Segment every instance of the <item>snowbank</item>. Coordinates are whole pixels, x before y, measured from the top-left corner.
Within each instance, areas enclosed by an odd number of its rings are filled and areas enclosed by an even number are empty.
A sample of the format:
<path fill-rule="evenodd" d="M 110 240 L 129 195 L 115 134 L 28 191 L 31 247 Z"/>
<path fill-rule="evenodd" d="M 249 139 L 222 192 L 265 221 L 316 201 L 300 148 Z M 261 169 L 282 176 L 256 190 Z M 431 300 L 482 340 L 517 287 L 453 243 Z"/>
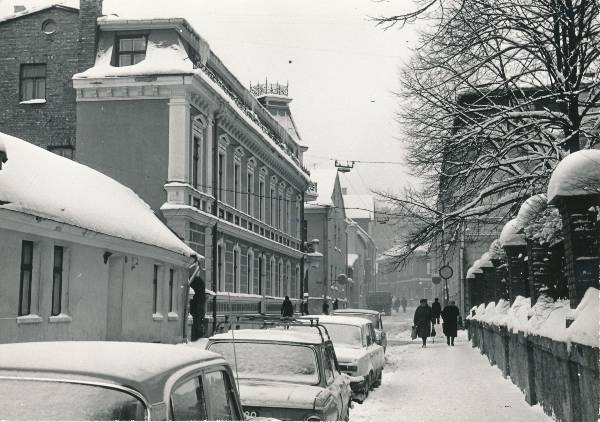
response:
<path fill-rule="evenodd" d="M 547 194 L 549 203 L 553 203 L 557 196 L 571 196 L 596 194 L 600 194 L 600 150 L 582 150 L 571 154 L 562 160 L 554 170 L 549 182 Z"/>
<path fill-rule="evenodd" d="M 196 254 L 156 217 L 150 207 L 131 190 L 107 176 L 88 167 L 52 153 L 20 139 L 0 133 L 0 141 L 3 145 L 8 159 L 0 171 L 0 205 L 0 209 L 17 211 L 68 224 L 96 232 L 159 247 L 190 257 Z"/>
<path fill-rule="evenodd" d="M 553 300 L 544 295 L 540 296 L 534 306 L 530 307 L 530 299 L 518 296 L 511 307 L 508 302 L 501 300 L 496 305 L 493 301 L 487 305 L 482 304 L 471 309 L 475 311 L 475 316 L 470 316 L 466 318 L 500 326 L 505 326 L 511 332 L 516 333 L 521 331 L 528 335 L 536 335 L 549 338 L 558 342 L 576 343 L 596 347 L 600 347 L 599 332 L 600 325 L 599 316 L 599 291 L 594 288 L 589 288 L 577 309 L 572 311 L 569 306 L 569 301 L 565 299 Z M 566 329 L 566 318 L 569 314 L 573 314 L 574 322 Z"/>
<path fill-rule="evenodd" d="M 506 223 L 502 230 L 499 240 L 503 247 L 508 246 L 522 246 L 526 245 L 526 243 L 523 235 L 519 233 L 521 227 L 518 220 L 515 218 Z"/>

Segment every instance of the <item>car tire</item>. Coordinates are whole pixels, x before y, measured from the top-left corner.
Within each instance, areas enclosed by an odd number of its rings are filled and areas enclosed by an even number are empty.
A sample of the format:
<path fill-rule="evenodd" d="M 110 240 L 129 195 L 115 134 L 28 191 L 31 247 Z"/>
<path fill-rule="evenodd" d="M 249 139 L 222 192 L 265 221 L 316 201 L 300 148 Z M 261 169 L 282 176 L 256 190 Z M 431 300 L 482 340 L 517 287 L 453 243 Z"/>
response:
<path fill-rule="evenodd" d="M 379 374 L 374 383 L 374 387 L 379 387 L 381 385 L 382 381 L 382 371 L 380 371 Z"/>
<path fill-rule="evenodd" d="M 375 386 L 376 380 L 373 372 L 372 371 L 369 373 L 368 380 L 368 384 L 367 382 L 368 388 L 368 390 L 372 390 Z"/>

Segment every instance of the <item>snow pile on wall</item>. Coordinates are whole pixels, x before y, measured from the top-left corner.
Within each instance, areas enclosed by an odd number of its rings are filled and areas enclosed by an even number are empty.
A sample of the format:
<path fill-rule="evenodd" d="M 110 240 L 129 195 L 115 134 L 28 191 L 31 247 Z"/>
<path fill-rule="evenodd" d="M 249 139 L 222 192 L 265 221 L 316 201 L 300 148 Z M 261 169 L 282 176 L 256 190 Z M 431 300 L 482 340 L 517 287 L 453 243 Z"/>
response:
<path fill-rule="evenodd" d="M 548 207 L 535 218 L 528 223 L 524 228 L 525 237 L 535 241 L 543 245 L 547 245 L 555 243 L 562 240 L 562 222 L 560 214 L 557 208 L 553 207 Z"/>
<path fill-rule="evenodd" d="M 548 202 L 551 203 L 555 200 L 557 196 L 574 196 L 581 195 L 600 194 L 600 150 L 582 150 L 569 155 L 563 159 L 557 166 L 553 172 L 548 185 Z"/>
<path fill-rule="evenodd" d="M 4 143 L 8 160 L 0 171 L 0 203 L 5 202 L 0 208 L 21 212 L 76 226 L 96 232 L 163 248 L 189 257 L 196 254 L 156 217 L 150 207 L 131 190 L 105 175 L 88 167 L 52 153 L 20 139 L 0 133 L 0 142 Z"/>
<path fill-rule="evenodd" d="M 502 230 L 499 240 L 503 247 L 508 246 L 521 246 L 526 245 L 523 235 L 519 233 L 520 229 L 521 229 L 520 222 L 515 218 L 506 223 Z"/>
<path fill-rule="evenodd" d="M 576 343 L 596 347 L 600 346 L 600 336 L 599 291 L 594 288 L 589 288 L 579 306 L 574 311 L 570 309 L 568 300 L 560 299 L 555 301 L 545 295 L 541 295 L 534 306 L 530 307 L 530 298 L 518 296 L 511 307 L 505 300 L 500 300 L 496 305 L 493 301 L 486 306 L 482 304 L 473 308 L 475 315 L 467 318 L 499 326 L 505 326 L 511 332 L 516 333 L 521 331 L 528 335 L 535 335 L 549 338 L 558 342 Z M 566 327 L 566 317 L 571 314 L 575 319 L 568 329 Z"/>

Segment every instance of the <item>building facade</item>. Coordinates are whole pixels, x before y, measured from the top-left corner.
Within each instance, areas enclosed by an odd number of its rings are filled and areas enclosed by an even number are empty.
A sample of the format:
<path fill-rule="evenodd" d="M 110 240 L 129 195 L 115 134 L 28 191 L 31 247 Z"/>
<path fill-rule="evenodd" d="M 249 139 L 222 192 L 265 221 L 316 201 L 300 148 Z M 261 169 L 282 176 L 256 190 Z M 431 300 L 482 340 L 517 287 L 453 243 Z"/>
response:
<path fill-rule="evenodd" d="M 0 150 L 4 150 L 6 162 L 0 168 L 0 319 L 0 343 L 29 341 L 82 340 L 140 341 L 177 343 L 183 340 L 187 280 L 190 266 L 196 261 L 196 254 L 172 233 L 131 190 L 87 167 L 53 154 L 19 139 L 0 134 Z"/>

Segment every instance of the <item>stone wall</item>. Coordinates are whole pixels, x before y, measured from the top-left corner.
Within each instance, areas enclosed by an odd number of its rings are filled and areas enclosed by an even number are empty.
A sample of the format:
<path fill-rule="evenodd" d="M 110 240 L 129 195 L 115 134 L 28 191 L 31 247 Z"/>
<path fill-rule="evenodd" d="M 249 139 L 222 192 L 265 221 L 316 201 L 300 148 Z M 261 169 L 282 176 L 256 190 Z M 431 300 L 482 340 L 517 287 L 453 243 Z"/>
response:
<path fill-rule="evenodd" d="M 539 336 L 525 336 L 523 332 L 513 333 L 502 327 L 488 324 L 475 320 L 469 320 L 469 336 L 474 346 L 487 356 L 491 363 L 497 365 L 507 377 L 522 390 L 528 403 L 532 405 L 540 404 L 546 413 L 559 421 L 570 422 L 598 421 L 599 397 L 599 349 L 573 343 L 570 348 L 566 343 L 554 341 L 548 338 Z"/>

